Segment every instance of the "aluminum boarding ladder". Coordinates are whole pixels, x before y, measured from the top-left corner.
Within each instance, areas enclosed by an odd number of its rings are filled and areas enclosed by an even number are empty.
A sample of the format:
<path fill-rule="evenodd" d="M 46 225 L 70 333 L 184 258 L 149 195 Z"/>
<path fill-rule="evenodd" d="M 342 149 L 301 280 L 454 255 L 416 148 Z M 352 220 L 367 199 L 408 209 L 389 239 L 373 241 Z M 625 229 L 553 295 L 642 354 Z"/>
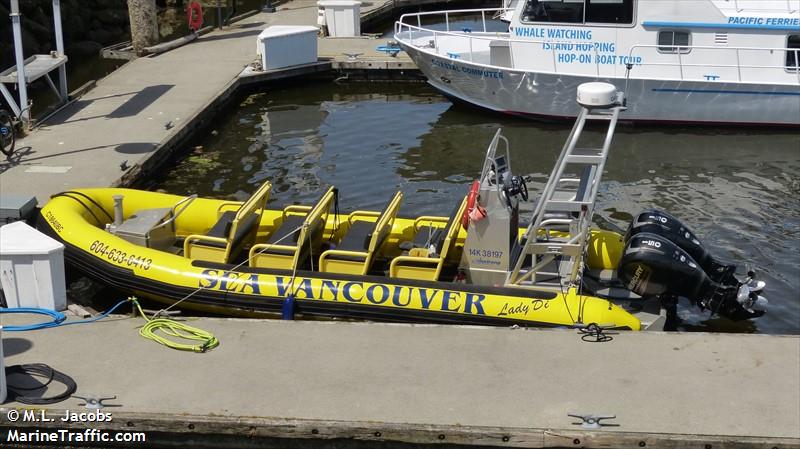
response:
<path fill-rule="evenodd" d="M 562 150 L 534 211 L 533 219 L 526 231 L 513 269 L 509 274 L 507 284 L 559 291 L 578 284 L 582 260 L 590 230 L 597 192 L 609 151 L 619 114 L 625 107 L 620 104 L 600 109 L 582 107 L 575 124 Z M 579 147 L 585 124 L 590 121 L 606 121 L 607 130 L 601 147 Z"/>

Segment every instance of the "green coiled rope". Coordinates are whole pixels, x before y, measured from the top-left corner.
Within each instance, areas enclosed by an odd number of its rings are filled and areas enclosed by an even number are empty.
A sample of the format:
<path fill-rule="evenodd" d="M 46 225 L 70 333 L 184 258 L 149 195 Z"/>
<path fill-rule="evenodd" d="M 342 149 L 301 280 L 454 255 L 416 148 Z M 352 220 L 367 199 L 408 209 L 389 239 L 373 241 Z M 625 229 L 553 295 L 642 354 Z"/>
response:
<path fill-rule="evenodd" d="M 169 319 L 165 318 L 148 318 L 135 297 L 130 297 L 129 300 L 133 302 L 138 311 L 147 323 L 139 330 L 139 334 L 143 337 L 173 349 L 187 351 L 202 353 L 219 346 L 219 340 L 210 332 Z M 189 344 L 176 342 L 168 338 L 161 334 L 186 340 L 198 341 L 200 344 Z"/>

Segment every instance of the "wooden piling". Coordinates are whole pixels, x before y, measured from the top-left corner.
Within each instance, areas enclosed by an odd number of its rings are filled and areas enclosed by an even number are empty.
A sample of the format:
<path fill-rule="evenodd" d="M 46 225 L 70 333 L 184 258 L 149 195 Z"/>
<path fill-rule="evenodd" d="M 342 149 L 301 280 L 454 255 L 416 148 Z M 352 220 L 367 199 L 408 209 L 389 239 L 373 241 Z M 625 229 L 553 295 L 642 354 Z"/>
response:
<path fill-rule="evenodd" d="M 157 17 L 156 0 L 128 0 L 128 6 L 130 22 L 132 44 L 136 54 L 142 56 L 144 47 L 149 47 L 158 43 L 158 34 Z"/>

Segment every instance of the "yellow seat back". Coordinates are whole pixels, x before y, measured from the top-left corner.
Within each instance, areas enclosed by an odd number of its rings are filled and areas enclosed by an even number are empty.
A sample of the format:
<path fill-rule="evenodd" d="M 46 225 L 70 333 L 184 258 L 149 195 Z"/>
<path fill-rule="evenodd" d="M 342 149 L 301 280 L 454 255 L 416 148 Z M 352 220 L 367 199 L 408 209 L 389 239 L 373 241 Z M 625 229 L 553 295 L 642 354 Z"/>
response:
<path fill-rule="evenodd" d="M 308 211 L 302 224 L 297 240 L 292 244 L 277 243 L 273 244 L 268 243 L 253 245 L 250 250 L 249 259 L 250 266 L 257 267 L 293 270 L 297 268 L 305 256 L 305 250 L 313 255 L 313 250 L 321 246 L 323 235 L 328 217 L 335 200 L 335 187 L 330 187 L 313 208 Z M 284 212 L 284 217 L 288 216 L 286 212 L 301 210 L 296 206 L 288 206 Z M 274 232 L 280 232 L 279 228 Z"/>
<path fill-rule="evenodd" d="M 325 251 L 320 257 L 320 270 L 326 272 L 342 273 L 360 275 L 366 275 L 370 269 L 375 256 L 381 245 L 391 231 L 402 201 L 403 195 L 399 190 L 381 213 L 358 211 L 351 213 L 347 220 L 352 224 L 358 221 L 372 221 L 372 218 L 377 217 L 369 242 L 366 246 L 366 251 L 341 250 L 337 249 Z"/>
<path fill-rule="evenodd" d="M 398 191 L 389 204 L 379 217 L 376 223 L 375 228 L 368 246 L 368 252 L 374 254 L 379 248 L 385 239 L 390 233 L 396 217 L 398 213 L 403 196 L 402 192 Z"/>
<path fill-rule="evenodd" d="M 433 281 L 438 280 L 444 263 L 447 258 L 449 253 L 455 246 L 461 227 L 461 218 L 466 207 L 467 198 L 465 197 L 448 222 L 445 236 L 440 253 L 437 257 L 413 255 L 395 257 L 390 264 L 390 277 Z"/>
<path fill-rule="evenodd" d="M 255 193 L 246 201 L 242 204 L 233 202 L 223 203 L 218 209 L 218 219 L 225 219 L 225 209 L 232 209 L 236 211 L 228 229 L 222 237 L 195 234 L 188 236 L 184 242 L 184 256 L 191 259 L 212 261 L 213 262 L 228 263 L 243 248 L 252 244 L 256 235 L 260 218 L 260 213 L 266 206 L 271 189 L 271 183 L 267 181 L 259 187 Z"/>

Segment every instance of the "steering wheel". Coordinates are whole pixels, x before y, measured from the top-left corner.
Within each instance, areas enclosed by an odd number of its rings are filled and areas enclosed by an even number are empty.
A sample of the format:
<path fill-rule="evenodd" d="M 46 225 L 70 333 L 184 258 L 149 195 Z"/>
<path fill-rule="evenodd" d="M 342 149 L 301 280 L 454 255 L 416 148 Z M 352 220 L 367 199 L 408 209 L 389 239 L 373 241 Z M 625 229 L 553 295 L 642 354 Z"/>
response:
<path fill-rule="evenodd" d="M 504 181 L 503 190 L 507 205 L 511 208 L 511 197 L 518 195 L 522 198 L 523 201 L 528 201 L 528 189 L 524 178 L 518 175 L 515 175 L 508 178 Z"/>

